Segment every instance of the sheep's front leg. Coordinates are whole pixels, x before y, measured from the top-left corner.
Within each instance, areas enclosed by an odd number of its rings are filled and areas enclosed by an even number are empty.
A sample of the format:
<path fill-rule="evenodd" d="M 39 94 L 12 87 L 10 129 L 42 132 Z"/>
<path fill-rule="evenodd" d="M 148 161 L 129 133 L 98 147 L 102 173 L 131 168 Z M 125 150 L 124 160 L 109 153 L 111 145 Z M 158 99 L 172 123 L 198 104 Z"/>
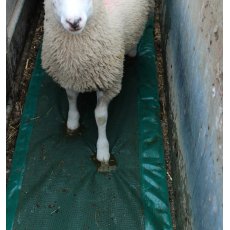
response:
<path fill-rule="evenodd" d="M 109 143 L 107 139 L 106 132 L 106 127 L 108 115 L 108 108 L 109 102 L 107 98 L 105 97 L 103 92 L 98 91 L 97 94 L 97 105 L 95 111 L 95 117 L 98 129 L 97 151 L 97 159 L 98 161 L 108 163 L 110 157 L 109 148 Z"/>
<path fill-rule="evenodd" d="M 69 107 L 67 123 L 67 130 L 71 132 L 75 131 L 79 126 L 79 120 L 80 116 L 77 107 L 77 100 L 78 92 L 68 89 L 66 89 L 67 97 L 68 97 Z"/>

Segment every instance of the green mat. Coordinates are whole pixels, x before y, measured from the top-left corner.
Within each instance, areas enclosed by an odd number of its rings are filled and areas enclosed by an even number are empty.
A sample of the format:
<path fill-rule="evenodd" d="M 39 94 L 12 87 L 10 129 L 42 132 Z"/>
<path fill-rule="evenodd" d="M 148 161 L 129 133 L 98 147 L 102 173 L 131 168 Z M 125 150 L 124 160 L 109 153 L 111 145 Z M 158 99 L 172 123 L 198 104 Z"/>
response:
<path fill-rule="evenodd" d="M 80 94 L 78 102 L 78 106 L 81 116 L 80 122 L 82 127 L 82 132 L 74 136 L 68 136 L 65 129 L 68 109 L 68 103 L 65 91 L 56 84 L 52 80 L 41 68 L 40 54 L 38 57 L 29 88 L 24 109 L 15 151 L 11 173 L 7 188 L 7 229 L 26 229 L 30 230 L 53 229 L 57 230 L 72 229 L 100 229 L 104 230 L 109 229 L 148 229 L 155 230 L 172 229 L 168 198 L 166 175 L 163 153 L 162 136 L 159 116 L 160 112 L 158 98 L 156 72 L 154 60 L 155 52 L 153 45 L 153 25 L 151 21 L 147 26 L 145 33 L 139 45 L 138 56 L 134 59 L 126 59 L 122 92 L 112 101 L 109 107 L 109 115 L 107 129 L 108 139 L 110 143 L 110 151 L 116 159 L 117 163 L 116 170 L 106 173 L 99 173 L 91 158 L 96 150 L 97 128 L 94 116 L 94 111 L 96 104 L 96 93 Z"/>

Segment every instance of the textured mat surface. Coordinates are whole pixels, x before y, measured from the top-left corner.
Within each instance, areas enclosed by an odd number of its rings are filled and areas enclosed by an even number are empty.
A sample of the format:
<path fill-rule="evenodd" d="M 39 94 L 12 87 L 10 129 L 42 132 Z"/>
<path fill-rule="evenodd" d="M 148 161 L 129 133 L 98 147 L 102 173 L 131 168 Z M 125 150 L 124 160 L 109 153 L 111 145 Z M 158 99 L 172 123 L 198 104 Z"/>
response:
<path fill-rule="evenodd" d="M 29 89 L 25 105 L 14 157 L 13 166 L 7 189 L 7 229 L 95 229 L 172 229 L 169 209 L 166 176 L 164 164 L 161 128 L 159 118 L 159 107 L 154 57 L 152 22 L 150 22 L 147 27 L 139 46 L 138 57 L 134 59 L 126 59 L 122 92 L 110 103 L 107 130 L 110 147 L 110 151 L 116 159 L 117 163 L 116 170 L 106 173 L 99 173 L 91 157 L 96 151 L 97 129 L 94 114 L 96 99 L 95 93 L 79 95 L 78 106 L 81 117 L 80 121 L 82 128 L 81 132 L 73 136 L 68 136 L 65 129 L 68 106 L 65 91 L 56 84 L 52 80 L 41 68 L 40 55 L 38 56 Z"/>

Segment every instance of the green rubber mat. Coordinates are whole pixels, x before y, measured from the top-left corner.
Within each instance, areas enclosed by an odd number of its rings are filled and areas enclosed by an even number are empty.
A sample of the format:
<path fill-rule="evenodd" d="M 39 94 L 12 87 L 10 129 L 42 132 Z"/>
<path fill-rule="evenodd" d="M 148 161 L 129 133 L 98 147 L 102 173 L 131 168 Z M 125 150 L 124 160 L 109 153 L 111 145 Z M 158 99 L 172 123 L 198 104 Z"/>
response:
<path fill-rule="evenodd" d="M 52 229 L 59 230 L 70 229 L 89 230 L 130 229 L 139 230 L 143 229 L 160 230 L 172 228 L 169 206 L 160 121 L 159 117 L 160 113 L 158 98 L 155 62 L 155 51 L 153 45 L 153 23 L 149 22 L 144 35 L 139 45 L 137 58 L 125 60 L 125 66 L 122 92 L 110 103 L 107 131 L 111 154 L 115 157 L 117 164 L 115 171 L 104 173 L 98 172 L 92 156 L 96 151 L 97 128 L 94 116 L 94 111 L 96 104 L 96 97 L 95 93 L 80 94 L 78 102 L 78 106 L 81 117 L 80 121 L 82 129 L 80 133 L 70 137 L 66 133 L 66 123 L 68 107 L 68 103 L 65 91 L 56 84 L 52 80 L 41 68 L 40 53 L 38 56 L 30 84 L 23 113 L 12 166 L 11 173 L 7 188 L 7 229 L 24 230 L 33 230 Z"/>

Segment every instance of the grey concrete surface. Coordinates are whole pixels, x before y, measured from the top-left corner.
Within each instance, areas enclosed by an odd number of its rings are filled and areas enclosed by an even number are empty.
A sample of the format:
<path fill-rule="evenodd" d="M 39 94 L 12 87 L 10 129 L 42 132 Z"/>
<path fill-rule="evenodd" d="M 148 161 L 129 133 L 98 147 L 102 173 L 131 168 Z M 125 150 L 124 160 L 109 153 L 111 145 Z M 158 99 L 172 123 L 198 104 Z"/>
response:
<path fill-rule="evenodd" d="M 174 178 L 174 185 L 176 198 L 177 222 L 178 229 L 212 230 L 217 230 L 222 229 L 223 225 L 222 220 L 223 205 L 222 194 L 223 159 L 222 155 L 223 147 L 222 143 L 223 139 L 222 129 L 223 125 L 223 108 L 222 104 L 223 100 L 223 46 L 222 42 L 223 36 L 223 24 L 222 20 L 223 6 L 222 1 L 212 0 L 176 0 L 172 1 L 168 0 L 163 0 L 162 15 L 162 21 L 167 74 L 167 80 L 169 92 L 169 99 L 171 111 L 171 137 Z"/>

